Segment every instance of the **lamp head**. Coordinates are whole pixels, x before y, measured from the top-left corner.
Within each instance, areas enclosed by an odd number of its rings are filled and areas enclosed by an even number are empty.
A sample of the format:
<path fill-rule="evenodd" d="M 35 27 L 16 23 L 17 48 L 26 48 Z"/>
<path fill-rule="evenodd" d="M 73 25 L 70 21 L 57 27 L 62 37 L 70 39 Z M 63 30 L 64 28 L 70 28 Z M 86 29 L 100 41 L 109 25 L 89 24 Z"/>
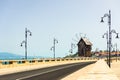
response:
<path fill-rule="evenodd" d="M 119 38 L 118 33 L 117 34 L 116 38 Z"/>
<path fill-rule="evenodd" d="M 32 36 L 32 33 L 30 33 L 30 36 Z"/>
<path fill-rule="evenodd" d="M 20 46 L 22 47 L 24 45 L 21 44 Z"/>
<path fill-rule="evenodd" d="M 101 19 L 101 23 L 105 22 L 104 21 L 102 16 Z"/>

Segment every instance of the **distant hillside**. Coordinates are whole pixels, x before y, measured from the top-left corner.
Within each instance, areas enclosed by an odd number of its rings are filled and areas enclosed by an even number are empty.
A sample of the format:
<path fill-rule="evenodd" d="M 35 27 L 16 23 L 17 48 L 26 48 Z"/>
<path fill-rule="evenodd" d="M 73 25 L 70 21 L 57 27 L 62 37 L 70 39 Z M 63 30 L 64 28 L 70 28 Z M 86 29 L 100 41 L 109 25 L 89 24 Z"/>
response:
<path fill-rule="evenodd" d="M 19 55 L 7 52 L 0 52 L 0 60 L 9 60 L 18 59 L 16 60 L 20 59 L 23 59 L 25 57 L 20 55 Z M 28 56 L 28 59 L 40 58 L 44 58 L 41 56 Z"/>
<path fill-rule="evenodd" d="M 4 59 L 2 60 L 7 59 L 22 59 L 23 57 L 23 56 L 11 53 L 7 52 L 0 52 L 0 59 Z"/>

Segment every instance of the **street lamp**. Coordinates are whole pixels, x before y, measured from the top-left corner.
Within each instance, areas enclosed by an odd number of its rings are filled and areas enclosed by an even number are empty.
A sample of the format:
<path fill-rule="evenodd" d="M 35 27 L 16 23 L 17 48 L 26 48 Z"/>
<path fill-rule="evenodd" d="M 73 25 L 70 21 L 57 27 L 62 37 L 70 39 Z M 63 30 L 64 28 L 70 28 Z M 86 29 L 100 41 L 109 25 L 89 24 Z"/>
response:
<path fill-rule="evenodd" d="M 120 33 L 118 33 L 113 29 L 112 28 L 111 33 L 115 33 L 116 34 L 116 38 L 119 38 L 118 34 Z"/>
<path fill-rule="evenodd" d="M 55 58 L 55 51 L 56 43 L 58 43 L 58 40 L 54 38 L 53 43 L 53 47 L 52 45 L 51 50 L 53 50 L 54 55 L 53 56 L 54 60 Z"/>
<path fill-rule="evenodd" d="M 71 49 L 69 51 L 72 55 L 73 52 L 74 47 L 75 49 L 75 44 L 71 43 Z"/>
<path fill-rule="evenodd" d="M 111 30 L 111 11 L 109 9 L 109 13 L 104 14 L 104 15 L 105 16 L 101 17 L 101 22 L 105 22 L 104 21 L 103 19 L 106 17 L 108 17 L 108 19 L 109 31 L 108 29 L 109 33 L 108 35 L 109 41 L 109 46 L 108 44 L 109 48 L 109 58 L 108 56 L 109 60 L 108 58 L 108 64 L 110 68 L 111 66 L 110 62 L 111 58 L 111 42 L 112 36 L 112 32 L 117 34 L 116 38 L 118 37 L 118 33 L 116 33 L 116 31 L 115 30 Z"/>
<path fill-rule="evenodd" d="M 108 34 L 108 30 L 105 34 L 104 32 L 104 36 L 103 34 L 102 37 L 103 39 L 105 35 L 106 36 L 107 44 L 107 65 L 108 63 L 108 49 L 109 45 Z"/>
<path fill-rule="evenodd" d="M 28 35 L 27 34 L 28 32 L 30 36 L 32 36 L 32 32 L 26 28 L 25 29 L 25 39 L 26 40 L 22 41 L 21 46 L 22 47 L 24 42 L 25 46 L 25 58 L 27 61 L 27 37 Z"/>

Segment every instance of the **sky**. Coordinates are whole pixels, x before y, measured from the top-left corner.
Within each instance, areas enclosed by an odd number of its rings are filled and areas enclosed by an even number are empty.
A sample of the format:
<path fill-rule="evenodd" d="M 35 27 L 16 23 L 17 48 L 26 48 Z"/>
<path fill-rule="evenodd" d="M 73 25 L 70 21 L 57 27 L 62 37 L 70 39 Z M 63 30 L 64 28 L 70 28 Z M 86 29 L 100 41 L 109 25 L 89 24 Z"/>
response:
<path fill-rule="evenodd" d="M 33 56 L 40 56 L 53 57 L 53 53 L 54 52 L 49 49 L 53 46 L 53 40 L 55 37 L 58 41 L 58 44 L 56 44 L 56 56 L 58 57 L 62 57 L 69 54 L 71 43 L 78 44 L 75 40 L 79 41 L 80 35 L 84 37 L 85 33 L 88 39 L 92 42 L 92 51 L 94 51 L 98 48 L 100 50 L 106 50 L 106 38 L 102 38 L 102 36 L 108 29 L 108 17 L 104 18 L 105 23 L 100 23 L 101 17 L 105 14 L 109 12 L 109 10 L 111 10 L 112 22 L 112 29 L 116 29 L 116 32 L 120 33 L 120 5 L 120 1 L 118 0 L 0 0 L 0 52 L 8 52 L 21 55 L 24 55 L 24 46 L 20 48 L 20 44 L 25 38 L 25 28 L 29 29 L 32 33 L 32 36 L 28 36 L 28 55 Z M 120 39 L 115 39 L 116 34 L 112 34 L 112 42 L 113 44 L 117 43 L 118 45 L 118 49 L 120 49 Z M 78 52 L 77 51 L 77 46 L 75 50 L 74 48 L 74 53 Z"/>

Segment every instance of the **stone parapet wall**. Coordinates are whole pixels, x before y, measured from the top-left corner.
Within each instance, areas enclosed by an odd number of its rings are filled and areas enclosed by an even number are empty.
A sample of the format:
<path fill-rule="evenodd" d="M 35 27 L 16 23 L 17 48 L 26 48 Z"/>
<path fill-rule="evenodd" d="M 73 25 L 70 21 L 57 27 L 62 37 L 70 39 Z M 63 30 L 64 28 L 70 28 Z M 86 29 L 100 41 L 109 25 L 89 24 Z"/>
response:
<path fill-rule="evenodd" d="M 53 58 L 45 59 L 40 59 L 26 60 L 0 60 L 0 69 L 5 68 L 17 67 L 22 66 L 38 65 L 49 64 L 62 64 L 71 63 L 78 62 L 91 61 L 96 61 L 100 59 L 98 58 L 84 57 L 80 57 L 76 58 L 63 58 L 51 59 Z"/>

